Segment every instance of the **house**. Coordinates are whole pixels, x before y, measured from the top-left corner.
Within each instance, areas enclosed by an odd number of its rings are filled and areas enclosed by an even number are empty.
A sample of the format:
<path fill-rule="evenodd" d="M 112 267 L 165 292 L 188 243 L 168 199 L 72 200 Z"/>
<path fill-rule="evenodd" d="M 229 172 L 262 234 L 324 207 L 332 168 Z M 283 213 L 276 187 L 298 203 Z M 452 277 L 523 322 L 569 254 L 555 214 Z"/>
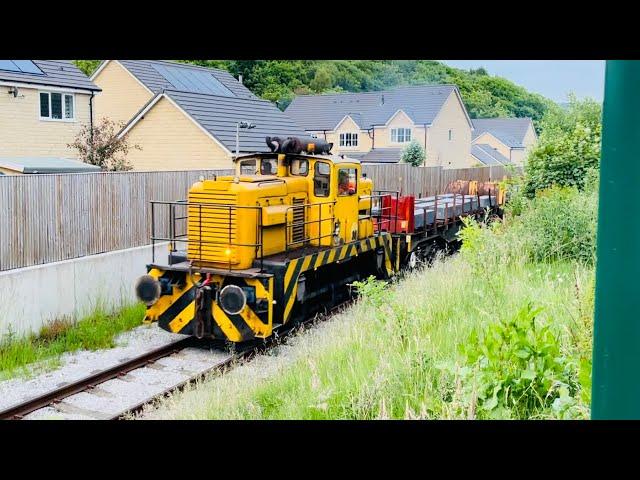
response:
<path fill-rule="evenodd" d="M 538 140 L 531 118 L 491 118 L 489 119 L 473 119 L 474 128 L 471 153 L 473 161 L 487 164 L 487 155 L 491 156 L 500 163 L 511 163 L 518 166 L 522 166 L 530 150 Z"/>
<path fill-rule="evenodd" d="M 103 90 L 96 102 L 97 118 L 106 117 L 126 123 L 118 135 L 127 137 L 130 144 L 140 145 L 142 150 L 130 149 L 127 158 L 135 170 L 174 170 L 212 168 L 231 168 L 236 146 L 236 133 L 239 122 L 248 122 L 256 127 L 239 129 L 239 153 L 264 152 L 269 150 L 265 142 L 265 136 L 303 135 L 304 131 L 291 119 L 270 102 L 259 98 L 226 71 L 174 62 L 151 60 L 107 60 L 102 63 L 91 78 Z"/>
<path fill-rule="evenodd" d="M 0 176 L 5 175 L 10 176 L 14 175 L 33 174 L 73 173 L 88 173 L 102 171 L 99 166 L 89 164 L 76 160 L 66 158 L 52 157 L 24 157 L 14 158 L 0 157 Z"/>
<path fill-rule="evenodd" d="M 472 160 L 475 164 L 475 166 L 496 166 L 513 165 L 513 163 L 506 157 L 501 154 L 498 150 L 487 144 L 471 144 L 471 152 Z"/>
<path fill-rule="evenodd" d="M 232 94 L 237 98 L 258 98 L 227 71 L 176 62 L 156 60 L 104 60 L 90 77 L 92 81 L 102 89 L 102 93 L 95 103 L 97 118 L 106 117 L 117 122 L 128 122 L 158 93 L 165 89 L 227 95 Z"/>
<path fill-rule="evenodd" d="M 100 88 L 90 81 L 71 61 L 61 60 L 0 60 L 0 158 L 77 158 L 77 152 L 66 145 L 72 143 L 83 125 L 93 125 L 92 108 L 96 93 L 100 92 Z"/>
<path fill-rule="evenodd" d="M 406 86 L 384 91 L 320 95 L 307 95 L 297 96 L 284 112 L 291 117 L 308 133 L 334 143 L 334 153 L 345 154 L 359 159 L 364 163 L 397 163 L 401 156 L 402 148 L 415 139 L 424 146 L 427 156 L 425 166 L 443 166 L 449 168 L 469 167 L 472 163 L 470 152 L 473 125 L 455 85 L 423 85 L 419 86 Z"/>

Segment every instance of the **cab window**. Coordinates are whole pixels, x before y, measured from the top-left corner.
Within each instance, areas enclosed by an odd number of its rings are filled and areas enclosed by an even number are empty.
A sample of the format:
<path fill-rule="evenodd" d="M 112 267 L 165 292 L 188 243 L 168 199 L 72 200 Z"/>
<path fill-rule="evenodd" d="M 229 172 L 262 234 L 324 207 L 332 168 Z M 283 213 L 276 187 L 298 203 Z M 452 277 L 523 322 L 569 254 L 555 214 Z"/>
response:
<path fill-rule="evenodd" d="M 338 170 L 338 196 L 350 195 L 354 195 L 357 191 L 357 170 L 354 168 L 342 168 Z"/>
<path fill-rule="evenodd" d="M 307 159 L 293 159 L 290 166 L 290 171 L 291 175 L 296 176 L 307 176 L 309 168 L 309 163 Z"/>
<path fill-rule="evenodd" d="M 316 162 L 314 170 L 314 195 L 317 197 L 328 197 L 330 192 L 330 165 L 326 163 L 320 162 Z"/>
<path fill-rule="evenodd" d="M 277 173 L 277 160 L 275 159 L 262 159 L 261 162 L 261 166 L 260 173 L 263 175 L 276 175 Z"/>
<path fill-rule="evenodd" d="M 245 160 L 240 162 L 240 174 L 243 175 L 253 175 L 257 174 L 256 160 L 254 159 L 250 159 L 252 160 Z"/>

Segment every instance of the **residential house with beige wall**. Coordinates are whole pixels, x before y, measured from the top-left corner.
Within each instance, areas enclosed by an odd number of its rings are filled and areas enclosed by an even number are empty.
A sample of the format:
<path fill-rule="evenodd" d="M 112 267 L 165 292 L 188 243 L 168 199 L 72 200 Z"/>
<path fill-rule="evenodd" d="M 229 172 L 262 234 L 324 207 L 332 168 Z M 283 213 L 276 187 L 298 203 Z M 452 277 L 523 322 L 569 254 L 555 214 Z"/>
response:
<path fill-rule="evenodd" d="M 517 166 L 523 165 L 531 149 L 537 143 L 537 136 L 531 118 L 490 118 L 488 119 L 473 119 L 474 128 L 471 153 L 473 161 L 485 164 L 513 164 Z M 498 163 L 491 163 L 493 161 Z"/>
<path fill-rule="evenodd" d="M 235 154 L 236 130 L 239 122 L 252 123 L 256 128 L 239 130 L 239 154 L 270 151 L 265 142 L 265 136 L 284 136 L 303 135 L 304 131 L 289 117 L 282 112 L 272 103 L 256 96 L 227 71 L 174 62 L 151 60 L 107 60 L 101 64 L 91 78 L 102 90 L 101 98 L 96 101 L 96 118 L 106 117 L 126 124 L 118 135 L 126 136 L 130 144 L 138 144 L 142 150 L 129 149 L 128 160 L 135 170 L 174 170 L 216 168 L 230 168 Z"/>
<path fill-rule="evenodd" d="M 423 85 L 401 87 L 384 91 L 321 95 L 305 95 L 296 97 L 284 112 L 291 117 L 310 134 L 334 143 L 333 152 L 358 158 L 364 163 L 396 163 L 400 160 L 402 148 L 413 140 L 420 142 L 426 150 L 426 166 L 442 166 L 446 168 L 470 167 L 472 161 L 470 154 L 473 125 L 455 85 Z"/>
<path fill-rule="evenodd" d="M 92 109 L 100 89 L 69 60 L 0 60 L 0 161 L 19 165 L 24 158 L 32 162 L 41 159 L 77 159 L 77 152 L 66 145 L 74 141 L 82 126 L 93 124 Z M 16 172 L 9 169 L 5 173 Z"/>

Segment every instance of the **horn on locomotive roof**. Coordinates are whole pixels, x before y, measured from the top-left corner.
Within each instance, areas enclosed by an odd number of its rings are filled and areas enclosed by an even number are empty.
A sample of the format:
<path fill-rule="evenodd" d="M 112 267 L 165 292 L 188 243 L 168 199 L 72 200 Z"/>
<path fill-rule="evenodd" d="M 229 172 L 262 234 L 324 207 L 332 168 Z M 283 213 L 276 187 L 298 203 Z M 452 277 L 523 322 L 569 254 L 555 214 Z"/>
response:
<path fill-rule="evenodd" d="M 265 140 L 268 147 L 274 153 L 297 154 L 303 153 L 312 154 L 330 154 L 334 144 L 325 140 L 311 137 L 289 137 L 285 138 L 279 137 L 266 137 Z"/>

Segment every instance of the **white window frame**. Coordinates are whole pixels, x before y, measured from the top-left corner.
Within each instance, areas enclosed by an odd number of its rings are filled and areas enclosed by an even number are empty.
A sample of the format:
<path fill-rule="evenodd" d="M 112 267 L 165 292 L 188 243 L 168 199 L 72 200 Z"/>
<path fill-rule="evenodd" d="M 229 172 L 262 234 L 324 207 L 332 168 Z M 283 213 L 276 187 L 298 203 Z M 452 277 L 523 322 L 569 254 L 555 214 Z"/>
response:
<path fill-rule="evenodd" d="M 46 91 L 42 90 L 38 92 L 38 111 L 39 117 L 41 121 L 62 122 L 76 122 L 76 107 L 75 94 L 73 93 L 61 91 Z M 52 104 L 51 99 L 51 93 L 59 93 L 61 96 L 61 102 L 62 114 L 63 118 L 59 119 L 55 119 L 51 117 Z M 43 117 L 41 113 L 41 94 L 47 94 L 49 99 L 48 106 L 48 116 Z M 65 118 L 65 104 L 66 96 L 70 96 L 72 98 L 72 102 L 73 116 L 70 118 Z"/>
<path fill-rule="evenodd" d="M 355 132 L 345 132 L 339 134 L 339 146 L 345 148 L 357 148 L 359 145 L 359 133 Z M 347 145 L 347 136 L 349 136 L 349 145 Z"/>
<path fill-rule="evenodd" d="M 412 140 L 412 129 L 408 127 L 398 127 L 390 129 L 390 142 L 395 144 L 399 144 L 410 143 Z M 403 141 L 398 141 L 398 136 L 399 130 L 403 130 L 403 136 L 402 134 Z M 406 136 L 408 132 L 408 137 Z"/>

